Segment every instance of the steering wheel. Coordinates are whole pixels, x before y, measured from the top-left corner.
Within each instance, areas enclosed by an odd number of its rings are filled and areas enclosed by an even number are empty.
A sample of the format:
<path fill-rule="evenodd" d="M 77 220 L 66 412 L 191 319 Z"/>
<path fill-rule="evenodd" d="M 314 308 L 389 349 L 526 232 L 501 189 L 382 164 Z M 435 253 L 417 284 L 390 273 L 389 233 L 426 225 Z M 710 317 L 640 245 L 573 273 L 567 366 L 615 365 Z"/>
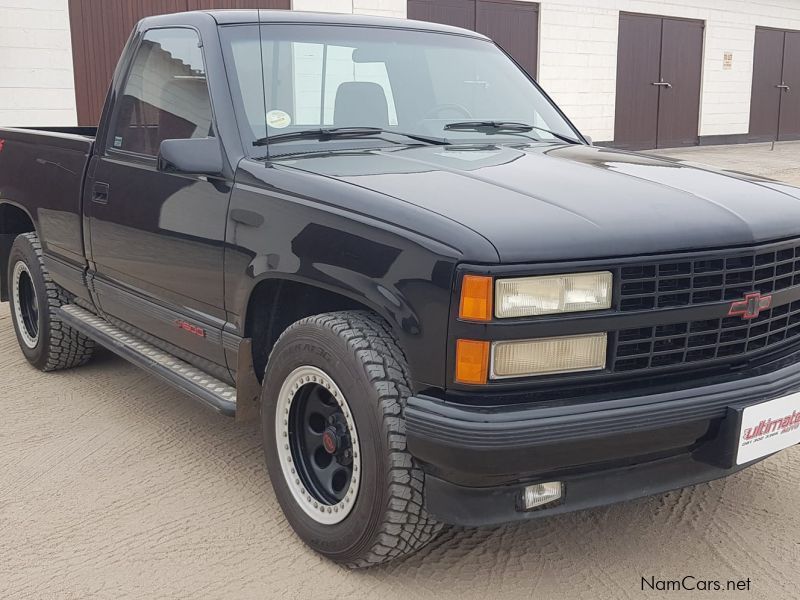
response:
<path fill-rule="evenodd" d="M 423 120 L 432 119 L 438 117 L 440 113 L 449 110 L 457 112 L 462 117 L 466 119 L 471 119 L 472 115 L 467 108 L 460 104 L 452 103 L 444 103 L 435 106 L 426 113 Z"/>

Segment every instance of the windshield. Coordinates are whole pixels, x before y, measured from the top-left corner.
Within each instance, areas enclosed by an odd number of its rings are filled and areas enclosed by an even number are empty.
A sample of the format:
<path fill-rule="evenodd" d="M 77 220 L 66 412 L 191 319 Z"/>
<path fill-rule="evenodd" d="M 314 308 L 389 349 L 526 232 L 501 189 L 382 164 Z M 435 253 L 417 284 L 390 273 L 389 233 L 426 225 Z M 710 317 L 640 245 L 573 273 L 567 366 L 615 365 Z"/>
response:
<path fill-rule="evenodd" d="M 367 127 L 461 143 L 473 142 L 494 143 L 536 140 L 555 141 L 579 139 L 579 135 L 554 106 L 504 53 L 487 40 L 465 36 L 398 29 L 343 26 L 286 24 L 254 25 L 224 26 L 220 33 L 244 140 L 266 142 L 280 134 L 281 145 L 269 143 L 270 154 L 332 147 L 359 148 L 379 145 L 424 143 L 391 135 L 327 137 L 322 141 L 305 136 L 287 136 L 282 134 L 341 127 Z M 529 129 L 479 126 L 480 122 L 527 124 Z"/>

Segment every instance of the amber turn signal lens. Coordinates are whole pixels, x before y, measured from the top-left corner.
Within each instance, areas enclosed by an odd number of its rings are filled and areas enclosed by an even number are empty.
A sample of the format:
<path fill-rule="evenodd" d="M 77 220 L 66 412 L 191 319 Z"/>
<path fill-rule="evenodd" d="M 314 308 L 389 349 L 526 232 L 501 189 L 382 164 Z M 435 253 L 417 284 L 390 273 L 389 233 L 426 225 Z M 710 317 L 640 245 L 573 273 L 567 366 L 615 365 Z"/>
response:
<path fill-rule="evenodd" d="M 479 321 L 490 321 L 492 314 L 493 284 L 493 277 L 472 275 L 465 275 L 462 281 L 462 285 L 459 312 L 459 318 L 466 320 Z"/>
<path fill-rule="evenodd" d="M 455 379 L 457 383 L 474 384 L 483 384 L 487 383 L 490 346 L 489 342 L 485 341 L 458 339 L 456 345 L 456 360 Z"/>

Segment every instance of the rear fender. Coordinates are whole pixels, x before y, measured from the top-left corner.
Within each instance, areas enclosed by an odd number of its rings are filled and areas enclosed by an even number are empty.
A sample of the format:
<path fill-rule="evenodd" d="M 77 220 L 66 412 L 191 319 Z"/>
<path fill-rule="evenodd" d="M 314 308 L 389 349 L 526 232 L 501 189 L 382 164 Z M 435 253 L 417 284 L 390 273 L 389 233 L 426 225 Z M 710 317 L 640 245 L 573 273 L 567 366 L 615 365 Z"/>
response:
<path fill-rule="evenodd" d="M 12 246 L 17 234 L 12 234 L 2 233 L 0 237 L 0 301 L 8 301 L 10 297 L 10 292 L 8 278 L 8 263 Z"/>

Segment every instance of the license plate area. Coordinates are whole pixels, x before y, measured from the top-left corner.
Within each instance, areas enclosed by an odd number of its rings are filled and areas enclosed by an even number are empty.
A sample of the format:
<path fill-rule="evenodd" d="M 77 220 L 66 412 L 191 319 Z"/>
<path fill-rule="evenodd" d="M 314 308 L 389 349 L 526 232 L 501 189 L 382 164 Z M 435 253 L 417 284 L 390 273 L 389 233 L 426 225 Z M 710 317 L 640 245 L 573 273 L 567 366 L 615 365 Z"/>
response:
<path fill-rule="evenodd" d="M 758 459 L 796 444 L 800 443 L 800 392 L 744 408 L 741 413 L 741 421 L 736 451 L 736 465 L 741 465 Z"/>

